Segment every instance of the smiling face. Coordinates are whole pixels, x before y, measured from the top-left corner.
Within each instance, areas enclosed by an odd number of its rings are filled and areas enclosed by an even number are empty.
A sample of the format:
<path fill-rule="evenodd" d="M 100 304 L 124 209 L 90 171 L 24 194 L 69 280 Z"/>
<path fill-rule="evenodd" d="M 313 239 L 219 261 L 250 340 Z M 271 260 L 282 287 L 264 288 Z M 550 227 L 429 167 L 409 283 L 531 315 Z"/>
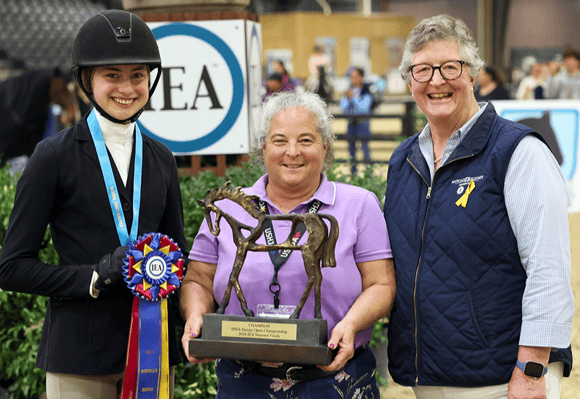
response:
<path fill-rule="evenodd" d="M 94 73 L 92 83 L 92 89 L 95 100 L 104 111 L 114 118 L 121 120 L 129 119 L 145 106 L 149 97 L 149 89 L 148 85 L 149 81 L 148 70 L 145 65 L 114 65 L 112 66 L 97 67 Z"/>
<path fill-rule="evenodd" d="M 412 78 L 408 86 L 417 104 L 426 115 L 431 126 L 452 133 L 466 123 L 479 110 L 473 92 L 474 79 L 470 75 L 468 66 L 464 64 L 462 75 L 458 79 L 448 81 L 442 78 L 439 70 L 435 70 L 431 80 L 424 83 L 419 83 Z M 458 46 L 454 41 L 442 41 L 428 42 L 413 56 L 413 65 L 425 63 L 434 66 L 439 66 L 448 61 L 462 60 Z"/>
<path fill-rule="evenodd" d="M 263 148 L 265 166 L 269 177 L 269 184 L 273 184 L 282 190 L 292 193 L 300 191 L 315 191 L 319 184 L 327 147 L 318 130 L 315 117 L 302 106 L 285 109 L 276 114 L 272 120 L 271 126 L 266 138 Z"/>

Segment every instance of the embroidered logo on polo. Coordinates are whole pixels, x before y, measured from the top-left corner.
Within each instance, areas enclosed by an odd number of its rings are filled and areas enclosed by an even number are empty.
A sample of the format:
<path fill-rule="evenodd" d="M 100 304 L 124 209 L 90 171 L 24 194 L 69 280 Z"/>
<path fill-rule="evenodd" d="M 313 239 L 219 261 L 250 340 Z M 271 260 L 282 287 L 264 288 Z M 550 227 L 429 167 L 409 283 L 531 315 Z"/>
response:
<path fill-rule="evenodd" d="M 464 178 L 452 180 L 451 184 L 458 185 L 457 194 L 461 197 L 454 203 L 459 207 L 466 207 L 470 196 L 476 187 L 476 181 L 482 180 L 485 176 L 481 175 L 480 176 L 472 177 L 469 176 Z"/>

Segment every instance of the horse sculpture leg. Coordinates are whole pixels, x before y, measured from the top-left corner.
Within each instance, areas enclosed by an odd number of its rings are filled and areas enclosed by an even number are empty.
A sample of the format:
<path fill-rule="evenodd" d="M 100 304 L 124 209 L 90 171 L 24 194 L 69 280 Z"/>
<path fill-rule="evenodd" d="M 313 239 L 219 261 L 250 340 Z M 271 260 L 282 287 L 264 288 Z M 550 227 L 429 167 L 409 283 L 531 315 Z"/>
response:
<path fill-rule="evenodd" d="M 299 303 L 293 313 L 290 317 L 290 319 L 298 319 L 301 311 L 312 290 L 313 285 L 317 282 L 315 281 L 316 277 L 314 270 L 318 267 L 315 263 L 315 260 L 313 255 L 309 250 L 307 246 L 304 246 L 302 250 L 302 255 L 305 269 L 308 279 L 306 286 Z M 319 317 L 316 318 L 321 318 L 321 316 Z"/>
<path fill-rule="evenodd" d="M 315 313 L 314 315 L 316 319 L 322 319 L 321 306 L 321 289 L 322 277 L 321 268 L 319 267 L 320 263 L 320 258 L 315 258 L 315 266 L 313 269 L 314 277 L 315 299 L 316 297 L 315 304 Z"/>
<path fill-rule="evenodd" d="M 231 294 L 232 286 L 235 290 L 243 312 L 248 317 L 254 317 L 254 312 L 247 307 L 247 303 L 239 282 L 239 277 L 247 252 L 247 245 L 240 245 L 237 250 L 236 257 L 228 282 L 223 299 L 219 307 L 215 312 L 219 314 L 224 314 L 226 308 L 229 303 Z"/>

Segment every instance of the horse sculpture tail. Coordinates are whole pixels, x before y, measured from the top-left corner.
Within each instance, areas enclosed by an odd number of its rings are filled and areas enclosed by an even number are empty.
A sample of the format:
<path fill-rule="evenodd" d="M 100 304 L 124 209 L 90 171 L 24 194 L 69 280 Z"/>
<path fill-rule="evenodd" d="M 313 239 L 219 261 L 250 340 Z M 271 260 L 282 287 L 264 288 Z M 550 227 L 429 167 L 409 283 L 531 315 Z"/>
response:
<path fill-rule="evenodd" d="M 319 214 L 320 217 L 329 221 L 331 225 L 329 232 L 328 238 L 325 242 L 323 247 L 322 258 L 322 267 L 336 267 L 335 248 L 338 237 L 339 231 L 339 227 L 337 221 L 333 216 L 325 214 Z"/>
<path fill-rule="evenodd" d="M 204 217 L 208 225 L 210 231 L 213 235 L 218 236 L 221 231 L 220 226 L 220 222 L 222 215 L 222 211 L 216 206 L 213 203 L 207 204 L 203 201 L 197 200 L 198 204 L 204 207 Z M 211 214 L 212 210 L 216 215 L 215 225 L 211 219 Z"/>

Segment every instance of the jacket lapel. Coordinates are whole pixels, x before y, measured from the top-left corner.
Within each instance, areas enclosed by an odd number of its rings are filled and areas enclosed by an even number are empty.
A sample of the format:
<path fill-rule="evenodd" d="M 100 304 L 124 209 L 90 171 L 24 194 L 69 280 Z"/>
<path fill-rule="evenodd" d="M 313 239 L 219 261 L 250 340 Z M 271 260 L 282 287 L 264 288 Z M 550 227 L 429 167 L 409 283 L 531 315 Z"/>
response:
<path fill-rule="evenodd" d="M 76 129 L 76 139 L 78 140 L 85 155 L 100 168 L 100 164 L 98 158 L 97 152 L 91 136 L 86 117 L 80 122 L 84 125 Z"/>

